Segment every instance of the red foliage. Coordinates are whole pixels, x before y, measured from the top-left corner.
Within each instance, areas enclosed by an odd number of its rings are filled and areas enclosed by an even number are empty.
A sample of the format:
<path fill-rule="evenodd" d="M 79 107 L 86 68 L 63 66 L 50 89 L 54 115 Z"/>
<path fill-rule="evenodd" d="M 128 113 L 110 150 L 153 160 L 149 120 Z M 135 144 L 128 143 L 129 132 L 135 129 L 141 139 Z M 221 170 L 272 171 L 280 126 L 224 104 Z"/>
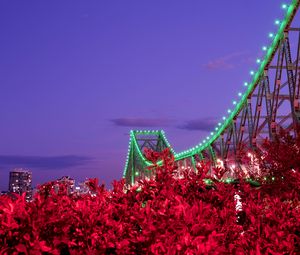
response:
<path fill-rule="evenodd" d="M 262 186 L 254 187 L 243 179 L 237 180 L 231 185 L 218 180 L 223 176 L 225 171 L 218 168 L 214 170 L 216 179 L 208 176 L 209 166 L 204 163 L 197 167 L 198 172 L 183 171 L 182 178 L 174 178 L 175 165 L 173 156 L 167 150 L 161 153 L 146 151 L 146 157 L 154 162 L 156 174 L 153 179 L 143 180 L 128 190 L 124 189 L 124 180 L 113 182 L 113 190 L 107 190 L 103 185 L 99 187 L 97 179 L 90 180 L 88 184 L 91 192 L 83 195 L 69 194 L 62 184 L 57 193 L 52 189 L 53 183 L 49 183 L 40 187 L 32 202 L 26 202 L 24 195 L 13 199 L 7 196 L 0 196 L 0 254 L 200 254 L 300 254 L 300 177 L 299 170 L 300 162 L 299 141 L 282 134 L 275 142 L 265 141 L 265 153 L 260 157 L 259 164 L 262 176 L 255 176 Z M 242 210 L 236 210 L 235 195 L 240 197 L 242 202 Z M 155 164 L 162 159 L 164 163 L 161 167 Z M 206 179 L 210 179 L 209 185 Z"/>

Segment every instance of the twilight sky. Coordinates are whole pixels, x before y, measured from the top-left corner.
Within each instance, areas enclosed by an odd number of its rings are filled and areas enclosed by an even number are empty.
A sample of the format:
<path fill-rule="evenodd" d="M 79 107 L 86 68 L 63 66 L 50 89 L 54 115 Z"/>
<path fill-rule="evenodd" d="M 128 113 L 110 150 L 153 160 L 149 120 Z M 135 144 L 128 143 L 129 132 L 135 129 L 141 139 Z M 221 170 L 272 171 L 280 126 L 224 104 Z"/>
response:
<path fill-rule="evenodd" d="M 250 79 L 249 70 L 256 68 L 255 59 L 262 55 L 261 46 L 269 44 L 268 33 L 277 31 L 273 20 L 283 17 L 284 12 L 280 7 L 282 0 L 218 0 L 214 1 L 192 0 L 125 0 L 100 0 L 80 1 L 76 0 L 46 1 L 1 0 L 0 5 L 0 177 L 0 190 L 7 190 L 9 171 L 16 167 L 30 168 L 33 173 L 33 185 L 68 175 L 81 182 L 87 177 L 97 177 L 109 185 L 112 180 L 121 178 L 126 158 L 130 129 L 164 129 L 169 141 L 177 152 L 197 144 L 232 105 L 232 101 L 239 91 L 243 92 L 243 82 Z"/>

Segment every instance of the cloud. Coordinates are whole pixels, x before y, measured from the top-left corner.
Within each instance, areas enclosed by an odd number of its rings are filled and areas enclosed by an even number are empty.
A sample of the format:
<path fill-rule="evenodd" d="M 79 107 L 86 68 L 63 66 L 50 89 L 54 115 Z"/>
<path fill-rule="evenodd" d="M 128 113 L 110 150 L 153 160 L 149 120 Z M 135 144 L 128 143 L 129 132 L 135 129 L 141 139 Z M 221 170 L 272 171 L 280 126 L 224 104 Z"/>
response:
<path fill-rule="evenodd" d="M 212 118 L 202 118 L 204 119 L 192 120 L 188 121 L 184 124 L 180 126 L 178 126 L 178 128 L 183 129 L 189 130 L 194 131 L 192 130 L 207 131 L 212 131 L 214 128 L 216 124 L 216 120 Z"/>
<path fill-rule="evenodd" d="M 222 70 L 231 69 L 235 67 L 235 64 L 233 63 L 233 59 L 235 63 L 243 61 L 244 58 L 240 58 L 247 54 L 247 52 L 235 52 L 224 56 L 210 61 L 206 64 L 203 65 L 204 68 L 211 70 L 217 70 L 224 69 Z"/>
<path fill-rule="evenodd" d="M 136 127 L 159 127 L 166 126 L 170 125 L 171 121 L 172 120 L 160 118 L 155 119 L 141 118 L 116 118 L 118 119 L 114 119 L 110 120 L 113 124 L 117 126 Z"/>
<path fill-rule="evenodd" d="M 50 157 L 42 156 L 32 156 L 12 155 L 0 155 L 0 165 L 5 166 L 9 168 L 19 168 L 17 167 L 26 168 L 32 168 L 44 170 L 58 170 L 73 167 L 85 165 L 87 163 L 92 160 L 92 158 L 83 156 L 72 155 L 54 156 L 48 156 Z"/>

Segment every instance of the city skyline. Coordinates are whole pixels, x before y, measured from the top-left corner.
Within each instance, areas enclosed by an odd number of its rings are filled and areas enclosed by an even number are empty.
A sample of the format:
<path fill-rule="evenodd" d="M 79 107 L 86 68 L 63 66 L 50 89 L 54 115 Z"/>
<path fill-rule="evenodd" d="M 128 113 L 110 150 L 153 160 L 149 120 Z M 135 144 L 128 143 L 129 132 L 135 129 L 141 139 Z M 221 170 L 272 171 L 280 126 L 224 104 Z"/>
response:
<path fill-rule="evenodd" d="M 243 90 L 243 82 L 250 79 L 249 70 L 255 67 L 255 59 L 262 55 L 261 46 L 269 43 L 268 33 L 276 31 L 274 20 L 282 18 L 284 12 L 280 7 L 281 1 L 254 1 L 243 3 L 235 0 L 228 2 L 205 2 L 193 1 L 183 4 L 179 1 L 155 2 L 126 2 L 106 3 L 93 1 L 89 3 L 65 2 L 59 4 L 38 2 L 24 3 L 1 2 L 0 22 L 7 25 L 0 28 L 2 36 L 1 41 L 0 75 L 1 89 L 0 95 L 2 123 L 0 151 L 0 190 L 5 189 L 9 171 L 16 167 L 32 168 L 34 185 L 68 175 L 80 182 L 88 177 L 97 177 L 108 184 L 114 179 L 121 179 L 124 168 L 130 129 L 164 129 L 168 140 L 177 152 L 198 143 L 224 114 L 239 91 Z M 236 26 L 237 21 L 243 25 Z"/>

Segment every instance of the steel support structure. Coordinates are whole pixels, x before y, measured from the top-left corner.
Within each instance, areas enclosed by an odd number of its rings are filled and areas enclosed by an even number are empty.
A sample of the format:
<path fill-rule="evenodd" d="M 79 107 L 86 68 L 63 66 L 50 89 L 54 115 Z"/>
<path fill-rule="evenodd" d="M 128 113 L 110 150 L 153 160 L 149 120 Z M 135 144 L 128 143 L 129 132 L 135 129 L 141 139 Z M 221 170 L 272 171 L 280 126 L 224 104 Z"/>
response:
<path fill-rule="evenodd" d="M 126 180 L 126 183 L 133 184 L 137 181 L 146 178 L 151 178 L 153 174 L 152 171 L 149 171 L 148 168 L 152 164 L 146 161 L 144 157 L 144 151 L 146 148 L 156 152 L 161 152 L 165 149 L 171 147 L 166 139 L 163 131 L 157 131 L 130 131 L 130 143 L 129 148 L 126 165 L 124 172 L 124 176 Z M 174 153 L 174 152 L 171 148 L 171 152 Z"/>
<path fill-rule="evenodd" d="M 214 163 L 219 159 L 223 161 L 225 165 L 232 164 L 239 165 L 240 161 L 240 154 L 242 149 L 248 149 L 252 151 L 260 151 L 262 142 L 266 138 L 273 139 L 280 129 L 283 128 L 295 136 L 297 127 L 300 123 L 300 19 L 294 19 L 300 4 L 300 0 L 293 0 L 287 11 L 286 18 L 282 23 L 271 45 L 268 49 L 265 57 L 261 62 L 259 70 L 253 75 L 253 79 L 244 94 L 240 94 L 240 100 L 228 118 L 224 119 L 224 123 L 219 123 L 211 134 L 213 136 L 192 148 L 176 154 L 172 149 L 178 168 L 190 168 L 196 170 L 196 165 L 205 160 Z M 147 167 L 151 165 L 143 155 L 143 148 L 149 148 L 158 152 L 168 147 L 171 148 L 165 136 L 163 131 L 132 131 L 126 165 L 124 173 L 127 182 L 132 184 L 138 180 L 147 177 L 151 177 L 147 171 Z"/>

